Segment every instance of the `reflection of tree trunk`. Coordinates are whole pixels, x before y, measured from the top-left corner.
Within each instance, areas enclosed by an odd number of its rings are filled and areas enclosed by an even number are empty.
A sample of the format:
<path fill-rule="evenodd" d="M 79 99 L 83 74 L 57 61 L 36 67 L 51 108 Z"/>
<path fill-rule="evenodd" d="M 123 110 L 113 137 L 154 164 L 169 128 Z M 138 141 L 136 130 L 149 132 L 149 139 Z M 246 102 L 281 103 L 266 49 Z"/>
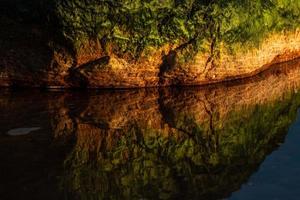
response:
<path fill-rule="evenodd" d="M 214 124 L 213 113 L 212 109 L 213 105 L 208 100 L 206 96 L 205 98 L 207 99 L 204 101 L 202 101 L 203 104 L 206 112 L 208 116 L 209 123 L 208 130 L 205 132 L 206 136 L 206 142 L 207 140 L 206 146 L 208 149 L 212 149 L 209 147 L 211 147 L 211 143 L 212 139 L 211 139 L 215 134 Z"/>
<path fill-rule="evenodd" d="M 164 89 L 164 88 L 159 90 L 159 96 L 158 101 L 159 107 L 159 111 L 162 117 L 162 124 L 166 124 L 170 127 L 175 129 L 189 136 L 192 136 L 192 133 L 181 128 L 176 126 L 174 121 L 173 121 L 176 116 L 173 116 L 174 111 L 170 107 L 165 105 L 165 100 L 167 99 L 171 99 L 173 98 L 171 94 L 170 96 L 169 93 L 168 89 Z"/>
<path fill-rule="evenodd" d="M 74 119 L 72 119 L 69 113 L 70 110 L 66 104 L 65 100 L 67 96 L 67 94 L 63 94 L 63 95 L 59 97 L 56 101 L 53 101 L 49 102 L 49 110 L 51 110 L 52 117 L 51 118 L 51 122 L 53 130 L 54 136 L 54 138 L 61 138 L 72 137 L 75 131 L 76 123 Z"/>
<path fill-rule="evenodd" d="M 213 142 L 215 152 L 219 151 L 218 150 L 219 142 L 219 137 L 216 131 L 216 128 L 215 123 L 219 123 L 221 122 L 217 119 L 214 118 L 218 115 L 218 113 L 217 108 L 215 104 L 205 95 L 206 102 L 209 104 L 209 110 L 207 106 L 205 106 L 206 111 L 209 116 L 209 131 L 211 135 L 211 137 L 209 137 L 214 139 L 214 144 Z"/>

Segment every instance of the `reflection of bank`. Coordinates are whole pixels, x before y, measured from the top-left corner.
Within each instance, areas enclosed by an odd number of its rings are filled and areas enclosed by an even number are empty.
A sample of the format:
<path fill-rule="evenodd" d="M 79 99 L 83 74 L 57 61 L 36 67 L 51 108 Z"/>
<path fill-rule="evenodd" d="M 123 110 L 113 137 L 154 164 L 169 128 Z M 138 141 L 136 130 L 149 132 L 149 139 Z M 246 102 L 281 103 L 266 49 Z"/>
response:
<path fill-rule="evenodd" d="M 300 85 L 299 61 L 294 61 L 293 65 L 284 64 L 251 80 L 235 85 L 227 86 L 223 85 L 199 89 L 195 88 L 148 90 L 137 90 L 113 92 L 101 92 L 97 94 L 90 94 L 88 102 L 78 104 L 78 109 L 68 108 L 68 102 L 72 100 L 67 95 L 62 97 L 52 122 L 57 139 L 75 139 L 75 147 L 65 160 L 65 171 L 61 181 L 68 194 L 90 199 L 102 199 L 113 198 L 138 199 L 143 197 L 152 199 L 189 198 L 199 198 L 210 199 L 223 198 L 239 188 L 257 168 L 267 155 L 277 148 L 278 144 L 283 142 L 289 126 L 295 118 L 297 109 L 300 104 L 300 95 L 296 92 Z"/>

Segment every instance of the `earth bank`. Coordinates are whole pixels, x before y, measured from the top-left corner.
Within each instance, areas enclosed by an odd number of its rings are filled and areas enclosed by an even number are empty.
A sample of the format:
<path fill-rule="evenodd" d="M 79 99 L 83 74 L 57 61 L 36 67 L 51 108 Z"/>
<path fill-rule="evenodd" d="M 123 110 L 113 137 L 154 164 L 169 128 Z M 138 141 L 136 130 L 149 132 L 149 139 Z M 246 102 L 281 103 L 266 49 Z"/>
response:
<path fill-rule="evenodd" d="M 0 86 L 59 87 L 122 88 L 179 85 L 199 85 L 243 78 L 257 74 L 275 64 L 295 59 L 300 56 L 300 2 L 291 0 L 261 1 L 238 0 L 222 1 L 216 1 L 170 0 L 162 2 L 158 0 L 144 1 L 134 0 L 111 1 L 45 0 L 40 1 L 6 0 L 1 3 L 1 26 L 6 28 L 0 30 Z"/>

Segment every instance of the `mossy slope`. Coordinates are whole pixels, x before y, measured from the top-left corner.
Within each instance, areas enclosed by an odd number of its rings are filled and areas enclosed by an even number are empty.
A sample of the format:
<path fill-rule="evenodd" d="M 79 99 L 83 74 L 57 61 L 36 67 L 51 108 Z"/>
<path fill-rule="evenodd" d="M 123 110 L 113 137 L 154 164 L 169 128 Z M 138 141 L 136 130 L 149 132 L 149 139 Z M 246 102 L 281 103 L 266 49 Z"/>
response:
<path fill-rule="evenodd" d="M 145 1 L 140 0 L 130 1 L 126 0 L 116 1 L 85 1 L 73 0 L 69 1 L 61 0 L 56 0 L 56 5 L 55 10 L 61 26 L 61 34 L 73 43 L 76 47 L 90 39 L 95 39 L 100 41 L 104 45 L 111 42 L 116 48 L 117 53 L 121 54 L 128 52 L 134 55 L 137 55 L 149 47 L 155 47 L 170 43 L 179 46 L 192 43 L 194 48 L 188 49 L 197 52 L 203 50 L 209 51 L 204 44 L 206 42 L 214 42 L 217 48 L 219 42 L 224 42 L 229 45 L 237 43 L 245 43 L 252 45 L 259 43 L 268 33 L 294 29 L 298 27 L 300 23 L 300 5 L 299 1 L 289 0 L 262 1 L 238 0 L 205 1 L 181 0 L 173 0 L 161 1 L 157 0 Z"/>
<path fill-rule="evenodd" d="M 45 85 L 65 87 L 138 87 L 176 85 L 197 85 L 216 82 L 254 75 L 272 64 L 294 59 L 299 57 L 300 47 L 300 2 L 295 0 L 228 0 L 211 1 L 205 0 L 149 0 L 145 1 L 139 0 L 54 0 L 30 1 L 18 0 L 10 1 L 6 0 L 1 3 L 1 16 L 12 18 L 17 22 L 30 26 L 25 34 L 32 35 L 36 27 L 31 24 L 37 24 L 45 44 L 52 52 L 47 54 L 49 62 L 43 64 L 42 77 L 51 77 L 38 80 L 38 85 Z M 20 67 L 10 63 L 11 55 L 4 54 L 2 59 L 4 64 L 0 71 L 6 77 L 1 79 L 1 85 L 13 85 L 21 80 L 21 86 L 30 72 L 17 74 L 8 70 Z M 25 71 L 36 67 L 25 64 Z M 19 60 L 18 54 L 12 59 Z"/>

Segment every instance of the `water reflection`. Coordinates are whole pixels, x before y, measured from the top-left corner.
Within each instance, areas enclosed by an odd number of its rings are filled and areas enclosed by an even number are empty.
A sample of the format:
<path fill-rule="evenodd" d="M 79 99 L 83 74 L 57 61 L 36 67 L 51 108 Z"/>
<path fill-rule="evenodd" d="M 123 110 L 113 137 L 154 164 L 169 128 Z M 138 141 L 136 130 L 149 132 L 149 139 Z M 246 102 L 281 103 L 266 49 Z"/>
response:
<path fill-rule="evenodd" d="M 31 134 L 14 137 L 10 137 L 4 134 L 0 136 L 0 156 L 5 161 L 0 167 L 7 174 L 2 174 L 0 186 L 4 188 L 0 193 L 9 198 L 14 198 L 20 195 L 33 197 L 32 191 L 45 191 L 35 193 L 35 198 L 58 199 L 216 199 L 225 198 L 241 187 L 258 168 L 265 158 L 283 142 L 289 127 L 295 119 L 300 102 L 300 95 L 297 91 L 300 86 L 300 62 L 296 60 L 279 66 L 252 79 L 246 81 L 201 88 L 173 88 L 113 91 L 81 92 L 34 92 L 29 95 L 25 93 L 3 91 L 0 98 L 1 116 L 0 130 L 4 133 L 17 127 L 42 127 Z M 16 194 L 12 188 L 20 188 L 20 193 Z M 20 161 L 23 174 L 19 174 Z M 11 175 L 20 182 L 14 182 Z M 19 148 L 7 148 L 13 145 Z M 40 169 L 46 166 L 46 170 Z"/>

